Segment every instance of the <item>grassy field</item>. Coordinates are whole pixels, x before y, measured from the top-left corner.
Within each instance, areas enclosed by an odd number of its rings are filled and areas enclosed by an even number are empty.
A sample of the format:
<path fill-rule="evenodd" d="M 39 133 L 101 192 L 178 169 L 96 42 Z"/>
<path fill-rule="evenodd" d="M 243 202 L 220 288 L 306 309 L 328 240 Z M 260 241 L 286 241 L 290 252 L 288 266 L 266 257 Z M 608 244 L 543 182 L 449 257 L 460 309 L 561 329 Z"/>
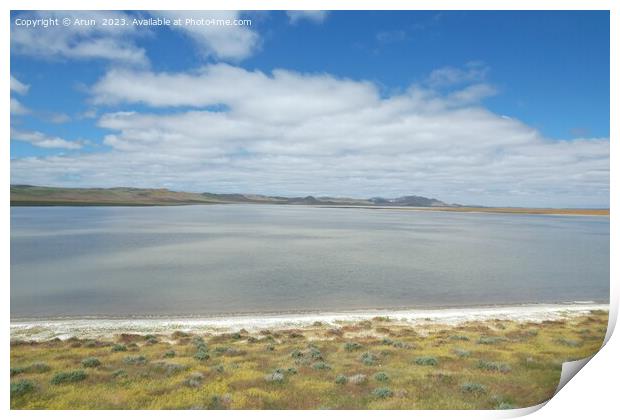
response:
<path fill-rule="evenodd" d="M 589 314 L 540 323 L 492 320 L 465 323 L 453 326 L 425 323 L 413 325 L 382 317 L 357 323 L 342 323 L 336 326 L 317 323 L 301 329 L 195 335 L 178 331 L 168 335 L 120 335 L 110 339 L 76 339 L 11 343 L 11 408 L 16 409 L 406 409 L 507 409 L 534 405 L 551 398 L 558 383 L 563 362 L 592 355 L 601 345 L 606 329 L 607 311 L 593 311 Z"/>

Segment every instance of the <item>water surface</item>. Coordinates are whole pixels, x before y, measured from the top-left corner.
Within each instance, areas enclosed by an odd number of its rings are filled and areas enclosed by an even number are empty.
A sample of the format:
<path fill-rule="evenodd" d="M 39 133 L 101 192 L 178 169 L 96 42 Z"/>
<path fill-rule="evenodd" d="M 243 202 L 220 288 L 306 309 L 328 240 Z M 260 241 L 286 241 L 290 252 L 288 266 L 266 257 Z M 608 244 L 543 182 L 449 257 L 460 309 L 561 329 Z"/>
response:
<path fill-rule="evenodd" d="M 483 214 L 367 209 L 349 209 L 259 205 L 214 205 L 169 207 L 11 207 L 11 318 L 71 316 L 201 316 L 235 313 L 402 308 L 586 301 L 609 302 L 609 217 Z"/>

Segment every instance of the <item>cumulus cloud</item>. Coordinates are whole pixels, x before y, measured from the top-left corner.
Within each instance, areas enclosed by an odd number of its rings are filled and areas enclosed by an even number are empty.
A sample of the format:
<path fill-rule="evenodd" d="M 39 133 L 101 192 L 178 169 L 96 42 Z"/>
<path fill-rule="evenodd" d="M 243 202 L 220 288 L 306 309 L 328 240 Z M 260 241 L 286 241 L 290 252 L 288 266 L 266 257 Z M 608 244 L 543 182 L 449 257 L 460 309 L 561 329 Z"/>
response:
<path fill-rule="evenodd" d="M 259 45 L 260 36 L 247 25 L 185 25 L 171 27 L 185 34 L 196 43 L 204 55 L 223 59 L 240 60 L 250 56 Z M 234 11 L 158 11 L 153 13 L 157 16 L 167 17 L 171 19 L 181 19 L 183 23 L 187 19 L 211 21 L 237 21 L 241 19 L 240 12 Z"/>
<path fill-rule="evenodd" d="M 37 131 L 24 131 L 15 129 L 11 129 L 11 139 L 26 142 L 38 147 L 44 148 L 65 149 L 73 150 L 82 148 L 82 144 L 81 142 L 65 140 L 59 137 L 49 136 Z"/>
<path fill-rule="evenodd" d="M 131 25 L 121 26 L 82 26 L 78 25 L 50 27 L 43 29 L 16 25 L 13 18 L 11 26 L 11 52 L 40 58 L 55 59 L 103 59 L 133 65 L 146 65 L 148 61 L 144 49 L 140 48 L 132 41 L 132 37 L 139 34 L 135 27 Z M 130 19 L 130 16 L 122 12 L 110 11 L 31 11 L 19 14 L 16 18 L 39 19 L 58 18 L 61 22 L 63 18 L 76 19 L 123 19 Z"/>
<path fill-rule="evenodd" d="M 315 23 L 322 23 L 326 18 L 329 12 L 325 11 L 316 10 L 308 11 L 299 10 L 295 11 L 286 11 L 287 15 L 291 24 L 295 24 L 302 20 L 306 20 Z"/>
<path fill-rule="evenodd" d="M 104 140 L 107 151 L 79 155 L 18 159 L 12 161 L 12 182 L 18 183 L 96 186 L 166 187 L 180 190 L 304 195 L 309 194 L 367 197 L 418 194 L 466 204 L 542 206 L 608 206 L 609 197 L 609 139 L 552 140 L 518 120 L 494 114 L 480 105 L 479 100 L 492 92 L 486 84 L 473 83 L 443 92 L 425 85 L 414 85 L 404 92 L 386 96 L 373 83 L 339 78 L 326 74 L 304 74 L 280 69 L 267 74 L 220 63 L 187 73 L 158 73 L 134 70 L 111 70 L 91 88 L 92 102 L 110 107 L 115 105 L 126 111 L 106 113 L 99 118 L 98 125 L 109 133 Z"/>

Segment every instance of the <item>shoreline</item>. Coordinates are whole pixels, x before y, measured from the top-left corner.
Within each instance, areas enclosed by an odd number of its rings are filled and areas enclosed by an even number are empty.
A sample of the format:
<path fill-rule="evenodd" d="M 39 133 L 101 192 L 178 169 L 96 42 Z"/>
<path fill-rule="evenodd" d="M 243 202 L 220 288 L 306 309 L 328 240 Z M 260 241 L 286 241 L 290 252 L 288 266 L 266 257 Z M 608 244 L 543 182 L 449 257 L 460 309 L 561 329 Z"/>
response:
<path fill-rule="evenodd" d="M 176 331 L 196 333 L 215 332 L 219 333 L 240 330 L 257 331 L 267 328 L 283 329 L 308 327 L 317 322 L 329 325 L 352 323 L 379 318 L 389 318 L 410 325 L 429 324 L 457 325 L 468 322 L 499 320 L 523 322 L 542 322 L 563 319 L 586 314 L 594 310 L 609 311 L 609 304 L 605 303 L 586 302 L 580 303 L 570 303 L 508 305 L 500 306 L 456 307 L 427 309 L 386 309 L 347 311 L 332 311 L 297 313 L 220 315 L 199 317 L 184 316 L 142 317 L 59 318 L 37 319 L 15 319 L 10 322 L 10 340 L 44 341 L 56 338 L 67 339 L 72 337 L 85 338 L 104 338 L 123 333 L 142 334 L 170 334 Z"/>

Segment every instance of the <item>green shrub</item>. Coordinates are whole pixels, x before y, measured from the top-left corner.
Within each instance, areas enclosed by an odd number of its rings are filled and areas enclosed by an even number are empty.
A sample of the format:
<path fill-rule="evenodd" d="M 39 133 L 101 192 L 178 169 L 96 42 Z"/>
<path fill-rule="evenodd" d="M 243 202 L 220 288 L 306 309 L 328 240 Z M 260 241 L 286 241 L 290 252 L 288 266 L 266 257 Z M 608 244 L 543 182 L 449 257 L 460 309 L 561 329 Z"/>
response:
<path fill-rule="evenodd" d="M 393 392 L 388 388 L 386 387 L 382 387 L 378 388 L 375 388 L 372 392 L 373 395 L 379 398 L 388 398 L 393 396 Z"/>
<path fill-rule="evenodd" d="M 34 373 L 45 373 L 50 371 L 51 367 L 47 364 L 43 362 L 36 362 L 27 367 L 27 372 Z"/>
<path fill-rule="evenodd" d="M 581 345 L 580 341 L 569 339 L 563 338 L 555 339 L 555 343 L 565 346 L 574 348 L 582 346 Z"/>
<path fill-rule="evenodd" d="M 468 382 L 470 383 L 465 383 L 461 385 L 461 390 L 464 392 L 475 394 L 482 394 L 487 392 L 486 387 L 483 385 L 478 383 L 474 383 Z"/>
<path fill-rule="evenodd" d="M 125 377 L 127 376 L 127 372 L 125 370 L 121 369 L 118 369 L 112 372 L 112 377 L 116 378 L 121 377 Z"/>
<path fill-rule="evenodd" d="M 29 380 L 21 380 L 17 382 L 12 382 L 10 385 L 10 394 L 11 398 L 23 395 L 27 393 L 31 392 L 35 390 L 35 383 Z"/>
<path fill-rule="evenodd" d="M 468 357 L 471 355 L 471 351 L 470 351 L 463 349 L 462 349 L 457 348 L 453 350 L 456 355 L 462 358 Z"/>
<path fill-rule="evenodd" d="M 187 386 L 195 388 L 200 387 L 202 384 L 202 380 L 204 379 L 204 375 L 202 373 L 198 372 L 193 372 L 183 383 Z"/>
<path fill-rule="evenodd" d="M 57 385 L 65 383 L 72 383 L 81 381 L 87 378 L 87 374 L 82 370 L 73 370 L 75 371 L 61 372 L 54 375 L 51 380 L 50 383 L 54 385 Z"/>
<path fill-rule="evenodd" d="M 332 367 L 324 362 L 318 362 L 313 365 L 313 369 L 318 370 L 328 370 Z"/>
<path fill-rule="evenodd" d="M 291 367 L 289 368 L 288 368 L 286 372 L 288 373 L 286 374 L 294 375 L 298 373 L 297 369 L 295 367 Z"/>
<path fill-rule="evenodd" d="M 506 339 L 502 337 L 487 336 L 483 336 L 479 338 L 478 343 L 478 344 L 491 345 L 497 344 L 502 342 L 506 340 Z"/>
<path fill-rule="evenodd" d="M 361 362 L 365 364 L 366 365 L 374 365 L 378 360 L 378 359 L 374 354 L 369 352 L 366 352 L 362 354 L 360 358 Z"/>
<path fill-rule="evenodd" d="M 112 352 L 123 352 L 127 351 L 127 346 L 123 344 L 115 344 L 111 349 Z"/>
<path fill-rule="evenodd" d="M 100 360 L 94 357 L 90 357 L 83 359 L 81 363 L 83 367 L 88 368 L 94 368 L 100 366 L 101 364 Z"/>
<path fill-rule="evenodd" d="M 176 356 L 176 352 L 173 350 L 169 350 L 165 352 L 163 357 L 166 358 L 172 358 Z"/>
<path fill-rule="evenodd" d="M 435 357 L 427 356 L 420 356 L 422 357 L 418 357 L 414 360 L 417 365 L 430 366 L 435 366 L 439 363 Z"/>
<path fill-rule="evenodd" d="M 123 360 L 125 364 L 134 365 L 142 365 L 146 364 L 148 360 L 145 356 L 141 355 L 137 356 L 128 356 L 123 359 Z"/>
<path fill-rule="evenodd" d="M 358 343 L 354 342 L 348 342 L 344 344 L 344 349 L 349 352 L 361 349 L 362 346 Z"/>
<path fill-rule="evenodd" d="M 479 360 L 478 364 L 478 368 L 481 369 L 489 371 L 495 371 L 499 372 L 506 373 L 511 371 L 511 368 L 509 364 L 498 362 L 492 362 L 483 360 Z"/>
<path fill-rule="evenodd" d="M 297 359 L 302 358 L 304 355 L 302 351 L 298 349 L 296 349 L 291 352 L 291 357 Z"/>
<path fill-rule="evenodd" d="M 203 350 L 199 350 L 195 353 L 194 358 L 200 361 L 205 361 L 209 359 L 210 358 L 209 354 L 205 351 Z"/>
<path fill-rule="evenodd" d="M 12 377 L 19 374 L 23 373 L 27 370 L 25 368 L 21 367 L 14 367 L 16 368 L 11 367 L 10 370 L 10 376 Z"/>
<path fill-rule="evenodd" d="M 452 340 L 459 341 L 468 341 L 470 340 L 468 336 L 462 335 L 453 335 L 449 338 Z"/>
<path fill-rule="evenodd" d="M 385 372 L 379 372 L 374 375 L 374 379 L 380 382 L 385 382 L 389 381 L 390 378 L 389 377 Z"/>
<path fill-rule="evenodd" d="M 348 378 L 344 375 L 340 374 L 341 375 L 336 376 L 335 381 L 335 383 L 342 385 L 347 383 L 348 382 Z"/>

